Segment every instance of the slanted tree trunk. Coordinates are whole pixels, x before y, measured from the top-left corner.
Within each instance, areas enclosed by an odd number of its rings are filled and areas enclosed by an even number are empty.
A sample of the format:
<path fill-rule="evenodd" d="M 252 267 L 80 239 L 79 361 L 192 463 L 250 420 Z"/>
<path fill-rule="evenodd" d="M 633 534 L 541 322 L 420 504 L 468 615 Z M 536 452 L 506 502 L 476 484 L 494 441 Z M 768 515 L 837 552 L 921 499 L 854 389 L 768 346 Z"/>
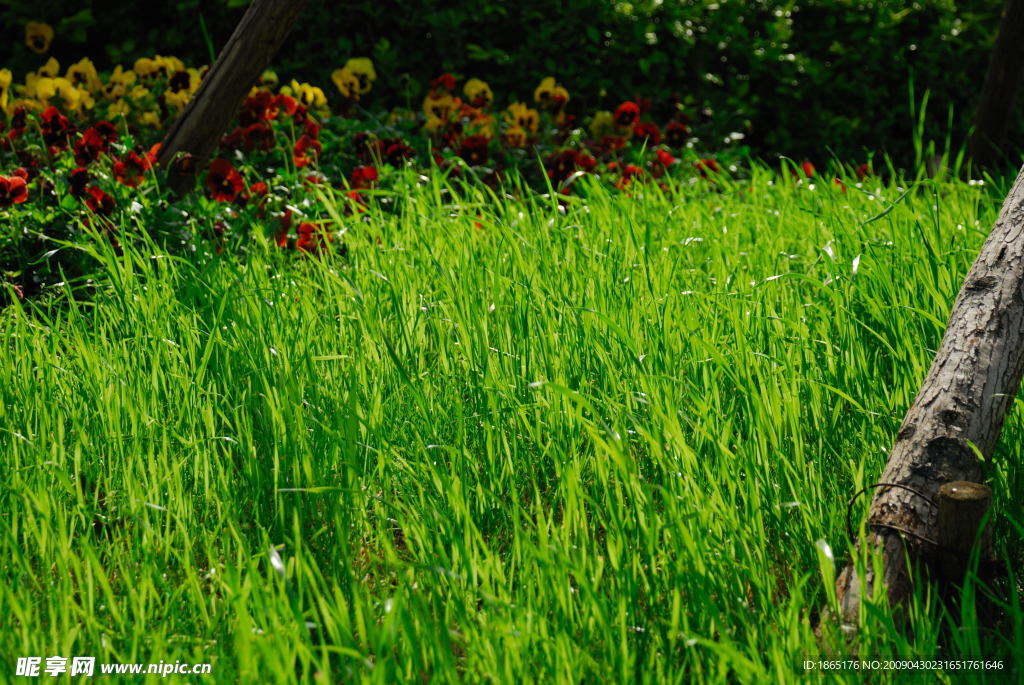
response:
<path fill-rule="evenodd" d="M 974 122 L 974 130 L 968 142 L 967 156 L 976 167 L 990 167 L 1005 156 L 1004 147 L 1019 87 L 1024 76 L 1024 0 L 1007 0 L 1002 16 L 983 85 Z"/>
<path fill-rule="evenodd" d="M 944 553 L 933 542 L 943 538 L 937 530 L 938 511 L 928 500 L 936 501 L 939 488 L 950 481 L 981 481 L 981 467 L 971 445 L 987 458 L 993 453 L 1006 414 L 1017 393 L 1024 370 L 1024 168 L 1003 204 L 997 221 L 968 274 L 953 307 L 942 343 L 920 390 L 902 424 L 880 483 L 896 483 L 913 489 L 921 495 L 899 488 L 879 486 L 871 504 L 867 537 L 859 542 L 881 550 L 884 560 L 880 580 L 869 569 L 865 580 L 869 589 L 878 579 L 884 584 L 890 603 L 896 604 L 908 596 L 910 585 L 905 550 L 914 558 L 932 563 Z M 842 621 L 856 626 L 860 597 L 871 593 L 862 589 L 852 562 L 841 573 L 836 582 Z"/>
<path fill-rule="evenodd" d="M 167 133 L 162 143 L 157 163 L 168 169 L 167 184 L 179 196 L 192 187 L 196 174 L 206 165 L 220 138 L 238 112 L 247 94 L 279 49 L 308 0 L 254 0 L 194 95 Z"/>

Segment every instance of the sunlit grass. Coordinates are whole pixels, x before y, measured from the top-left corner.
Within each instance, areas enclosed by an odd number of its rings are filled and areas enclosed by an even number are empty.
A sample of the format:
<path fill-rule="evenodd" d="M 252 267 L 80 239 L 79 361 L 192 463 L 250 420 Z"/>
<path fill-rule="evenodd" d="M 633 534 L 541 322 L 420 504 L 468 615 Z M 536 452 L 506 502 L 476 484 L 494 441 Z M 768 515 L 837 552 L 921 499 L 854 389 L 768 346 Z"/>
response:
<path fill-rule="evenodd" d="M 647 187 L 629 197 L 583 183 L 587 201 L 560 210 L 549 200 L 446 187 L 437 177 L 360 220 L 343 219 L 348 256 L 297 259 L 261 237 L 240 257 L 167 256 L 155 245 L 116 251 L 102 237 L 79 247 L 94 252 L 102 274 L 84 299 L 67 286 L 0 313 L 0 476 L 0 633 L 1 673 L 13 673 L 15 656 L 92 655 L 103 661 L 213 661 L 213 682 L 366 681 L 571 682 L 792 682 L 804 657 L 822 653 L 812 629 L 829 598 L 825 581 L 851 554 L 844 521 L 848 496 L 877 479 L 898 426 L 931 361 L 960 282 L 998 212 L 999 192 L 960 183 L 897 185 L 801 185 L 759 169 L 750 180 L 683 186 L 674 198 Z M 948 672 L 949 682 L 1012 682 L 1021 677 L 1024 629 L 1019 572 L 989 589 L 970 587 L 961 617 L 926 592 L 909 606 L 912 630 L 899 629 L 883 605 L 869 608 L 858 646 L 861 656 L 1004 659 L 1003 672 Z M 987 476 L 996 493 L 996 545 L 1004 566 L 1020 566 L 1023 518 L 1022 414 L 1015 408 Z M 989 593 L 1006 606 L 989 621 L 971 609 Z M 934 674 L 877 673 L 874 682 L 934 681 Z"/>

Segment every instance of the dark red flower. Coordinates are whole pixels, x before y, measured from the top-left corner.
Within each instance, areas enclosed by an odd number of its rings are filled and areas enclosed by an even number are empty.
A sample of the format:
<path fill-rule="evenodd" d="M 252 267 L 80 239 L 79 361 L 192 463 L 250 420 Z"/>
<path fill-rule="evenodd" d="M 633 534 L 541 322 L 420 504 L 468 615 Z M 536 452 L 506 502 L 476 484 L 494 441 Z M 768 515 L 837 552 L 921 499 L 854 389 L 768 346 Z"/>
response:
<path fill-rule="evenodd" d="M 349 180 L 350 187 L 354 190 L 360 190 L 372 188 L 379 177 L 377 170 L 373 166 L 360 165 L 355 168 L 351 174 Z"/>
<path fill-rule="evenodd" d="M 317 158 L 322 150 L 322 144 L 318 141 L 306 135 L 302 135 L 296 143 L 293 150 L 293 160 L 297 168 L 303 168 L 316 161 Z"/>
<path fill-rule="evenodd" d="M 73 197 L 80 198 L 85 194 L 87 186 L 90 180 L 90 175 L 87 169 L 80 167 L 73 170 L 68 176 L 69 186 L 69 192 Z"/>
<path fill-rule="evenodd" d="M 689 128 L 683 123 L 676 121 L 672 121 L 667 124 L 665 131 L 665 142 L 671 147 L 678 150 L 684 147 L 689 137 Z"/>
<path fill-rule="evenodd" d="M 107 151 L 107 144 L 100 132 L 93 128 L 89 128 L 83 133 L 81 138 L 74 144 L 74 154 L 76 162 L 79 166 L 87 166 L 99 159 L 100 155 Z"/>
<path fill-rule="evenodd" d="M 641 144 L 645 139 L 648 146 L 657 146 L 661 140 L 661 132 L 657 125 L 651 122 L 637 122 L 634 127 L 634 133 Z"/>
<path fill-rule="evenodd" d="M 288 95 L 281 94 L 274 97 L 269 107 L 269 111 L 271 118 L 276 118 L 281 110 L 289 116 L 293 116 L 296 112 L 299 105 L 298 101 Z"/>
<path fill-rule="evenodd" d="M 269 91 L 260 91 L 247 97 L 242 106 L 239 116 L 240 125 L 244 127 L 271 119 L 275 117 L 277 113 L 276 107 L 271 113 L 271 108 L 275 100 L 274 96 Z"/>
<path fill-rule="evenodd" d="M 28 198 L 27 185 L 25 179 L 18 176 L 6 177 L 0 176 L 0 208 L 8 207 L 25 202 Z"/>
<path fill-rule="evenodd" d="M 567 180 L 575 171 L 592 172 L 596 165 L 596 160 L 588 154 L 571 149 L 565 149 L 547 161 L 547 174 L 554 184 L 560 184 Z"/>
<path fill-rule="evenodd" d="M 69 136 L 74 133 L 74 128 L 68 118 L 62 115 L 56 107 L 50 105 L 40 116 L 40 128 L 45 144 L 49 147 L 62 149 L 67 146 Z"/>
<path fill-rule="evenodd" d="M 656 152 L 657 161 L 664 167 L 668 167 L 678 162 L 678 160 L 669 152 L 663 149 L 658 149 Z"/>
<path fill-rule="evenodd" d="M 471 166 L 480 166 L 487 163 L 488 157 L 488 146 L 490 141 L 486 136 L 474 135 L 463 139 L 457 153 L 459 157 L 463 159 Z"/>
<path fill-rule="evenodd" d="M 597 162 L 594 157 L 584 152 L 577 152 L 575 162 L 577 169 L 589 173 L 594 171 Z"/>
<path fill-rule="evenodd" d="M 115 126 L 111 122 L 103 120 L 95 123 L 91 128 L 95 130 L 102 138 L 107 146 L 112 143 L 117 142 L 118 136 Z"/>
<path fill-rule="evenodd" d="M 452 93 L 456 87 L 456 79 L 450 74 L 445 73 L 434 79 L 430 84 L 430 88 L 434 90 L 442 89 Z"/>
<path fill-rule="evenodd" d="M 279 216 L 279 226 L 275 236 L 275 241 L 279 248 L 287 248 L 289 239 L 289 232 L 292 222 L 292 211 L 287 209 Z"/>
<path fill-rule="evenodd" d="M 634 102 L 628 101 L 619 105 L 616 109 L 613 115 L 613 120 L 616 126 L 620 128 L 630 128 L 636 122 L 639 117 L 640 111 L 640 107 Z"/>
<path fill-rule="evenodd" d="M 381 155 L 382 161 L 395 167 L 399 167 L 404 166 L 407 160 L 415 156 L 415 151 L 401 139 L 391 139 L 382 141 L 383 145 L 383 150 Z"/>
<path fill-rule="evenodd" d="M 92 186 L 86 190 L 85 196 L 85 204 L 92 213 L 100 216 L 107 217 L 112 214 L 116 206 L 115 199 L 98 187 Z"/>
<path fill-rule="evenodd" d="M 696 168 L 701 177 L 707 178 L 709 173 L 719 173 L 720 168 L 716 160 L 712 158 L 705 158 L 696 162 Z"/>
<path fill-rule="evenodd" d="M 332 240 L 330 234 L 315 224 L 306 222 L 301 224 L 298 228 L 298 239 L 296 245 L 296 249 L 309 253 L 316 253 L 326 251 L 328 245 Z"/>
<path fill-rule="evenodd" d="M 627 187 L 636 178 L 642 175 L 643 171 L 640 167 L 632 164 L 628 164 L 623 168 L 621 178 L 615 183 L 616 187 L 621 189 Z"/>
<path fill-rule="evenodd" d="M 241 130 L 241 137 L 244 148 L 248 151 L 256 150 L 267 151 L 273 149 L 275 143 L 273 130 L 268 124 L 260 122 L 261 123 L 254 123 Z"/>
<path fill-rule="evenodd" d="M 20 106 L 15 109 L 10 121 L 11 133 L 15 131 L 23 131 L 27 126 L 27 108 L 23 106 Z"/>
<path fill-rule="evenodd" d="M 151 158 L 147 155 L 140 155 L 135 150 L 131 150 L 123 159 L 118 161 L 114 164 L 113 171 L 115 177 L 118 182 L 129 187 L 136 187 L 144 180 L 145 174 L 151 167 Z"/>
<path fill-rule="evenodd" d="M 804 161 L 800 166 L 800 170 L 806 178 L 811 179 L 815 174 L 815 168 L 813 164 L 808 161 Z M 799 178 L 799 171 L 797 175 Z"/>
<path fill-rule="evenodd" d="M 873 175 L 873 171 L 870 165 L 865 162 L 857 167 L 856 172 L 858 179 L 862 180 L 867 177 Z"/>
<path fill-rule="evenodd" d="M 234 202 L 245 187 L 244 179 L 228 160 L 222 159 L 216 159 L 210 163 L 206 181 L 206 186 L 212 198 L 219 202 Z"/>
<path fill-rule="evenodd" d="M 606 136 L 600 141 L 600 146 L 610 152 L 614 152 L 622 149 L 626 144 L 627 140 L 625 136 Z"/>

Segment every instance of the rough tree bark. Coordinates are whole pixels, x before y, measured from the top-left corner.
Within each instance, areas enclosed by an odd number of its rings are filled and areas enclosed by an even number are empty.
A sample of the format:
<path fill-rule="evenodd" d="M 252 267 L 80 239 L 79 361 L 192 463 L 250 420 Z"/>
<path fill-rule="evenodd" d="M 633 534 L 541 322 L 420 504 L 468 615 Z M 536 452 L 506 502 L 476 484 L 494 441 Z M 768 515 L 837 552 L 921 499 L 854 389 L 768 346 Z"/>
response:
<path fill-rule="evenodd" d="M 880 482 L 907 486 L 934 501 L 941 485 L 953 481 L 981 481 L 981 468 L 970 443 L 988 458 L 995 448 L 1006 414 L 1015 397 L 1024 371 L 1024 173 L 1022 169 L 1003 205 L 997 221 L 970 270 L 954 304 L 943 340 L 920 390 L 904 419 Z M 892 605 L 906 598 L 911 586 L 904 549 L 913 558 L 929 563 L 939 557 L 937 546 L 923 540 L 938 541 L 937 510 L 929 501 L 904 488 L 878 487 L 870 507 L 868 536 L 859 542 L 880 549 L 884 559 L 880 580 L 869 570 L 864 580 L 869 589 L 878 579 L 883 583 Z M 856 625 L 862 590 L 854 565 L 847 565 L 836 581 L 842 622 Z"/>
<path fill-rule="evenodd" d="M 248 92 L 279 49 L 308 0 L 254 0 L 190 101 L 166 134 L 161 146 L 158 163 L 168 170 L 167 184 L 174 193 L 180 195 L 192 188 L 197 171 L 204 168 L 218 141 L 238 112 Z"/>
<path fill-rule="evenodd" d="M 967 157 L 977 167 L 990 167 L 1004 156 L 1004 147 L 1019 87 L 1024 76 L 1024 0 L 1007 0 L 1005 5 L 984 81 L 974 122 L 974 130 L 967 144 Z"/>

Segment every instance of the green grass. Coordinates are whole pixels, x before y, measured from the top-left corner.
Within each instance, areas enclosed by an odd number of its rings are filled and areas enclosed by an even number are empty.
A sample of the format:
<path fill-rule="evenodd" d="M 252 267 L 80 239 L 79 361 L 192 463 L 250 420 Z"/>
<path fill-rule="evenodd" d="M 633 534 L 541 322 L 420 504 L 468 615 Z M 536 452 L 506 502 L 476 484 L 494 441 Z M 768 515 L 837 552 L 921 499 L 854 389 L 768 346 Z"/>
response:
<path fill-rule="evenodd" d="M 66 286 L 37 301 L 0 311 L 0 523 L 0 675 L 13 673 L 15 656 L 91 655 L 104 662 L 213 662 L 213 674 L 191 682 L 767 682 L 789 683 L 803 676 L 800 660 L 821 653 L 812 628 L 831 596 L 830 578 L 851 555 L 844 522 L 849 495 L 878 479 L 895 432 L 931 361 L 960 282 L 999 211 L 999 191 L 956 183 L 838 189 L 799 185 L 756 169 L 752 178 L 715 193 L 702 181 L 669 198 L 651 187 L 635 198 L 589 187 L 587 203 L 559 211 L 542 199 L 512 200 L 469 189 L 452 195 L 437 179 L 399 199 L 397 210 L 347 224 L 348 258 L 302 259 L 254 239 L 239 256 L 166 256 L 155 244 L 115 251 L 103 238 L 77 246 L 94 254 L 102 274 L 84 296 Z M 879 599 L 867 605 L 858 648 L 862 656 L 1004 659 L 1002 672 L 946 672 L 940 682 L 1015 682 L 1024 677 L 1024 616 L 1020 570 L 1004 571 L 1004 579 L 940 601 L 933 590 L 917 593 L 902 627 Z M 1003 567 L 1021 566 L 1024 417 L 1014 408 L 986 476 L 996 492 L 995 540 Z M 876 673 L 872 682 L 936 682 L 929 674 Z M 988 595 L 1002 610 L 984 620 L 978 607 Z M 863 520 L 867 497 L 854 506 L 855 521 Z"/>

